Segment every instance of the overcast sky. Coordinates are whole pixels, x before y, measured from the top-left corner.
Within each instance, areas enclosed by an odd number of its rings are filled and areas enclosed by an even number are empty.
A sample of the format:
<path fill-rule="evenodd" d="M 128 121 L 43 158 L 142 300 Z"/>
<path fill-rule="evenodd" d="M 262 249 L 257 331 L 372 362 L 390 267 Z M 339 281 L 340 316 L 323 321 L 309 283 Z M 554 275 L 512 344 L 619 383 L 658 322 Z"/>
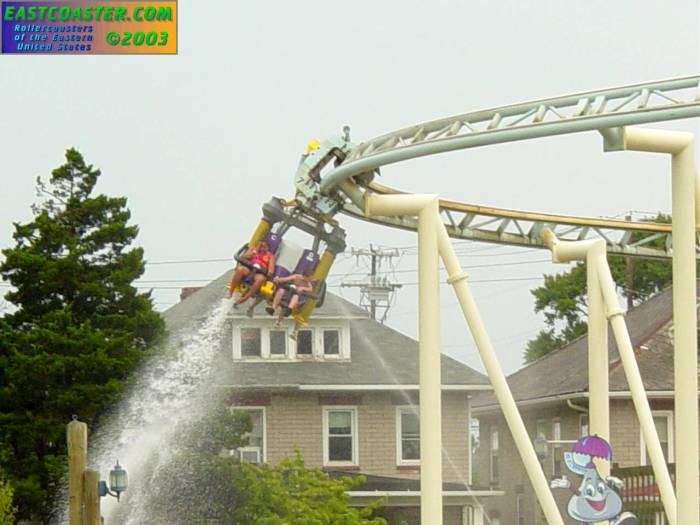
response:
<path fill-rule="evenodd" d="M 226 259 L 246 240 L 260 215 L 260 205 L 272 195 L 292 196 L 292 178 L 300 154 L 309 138 L 336 134 L 349 123 L 355 142 L 424 120 L 476 109 L 585 90 L 699 73 L 698 0 L 481 1 L 392 1 L 196 2 L 181 0 L 179 7 L 179 55 L 158 57 L 0 56 L 2 187 L 0 194 L 0 247 L 11 245 L 12 222 L 29 220 L 35 179 L 61 164 L 64 150 L 72 145 L 103 171 L 99 191 L 126 196 L 149 262 Z M 430 192 L 476 204 L 594 216 L 622 216 L 629 211 L 670 211 L 669 164 L 667 157 L 638 153 L 603 153 L 600 136 L 589 133 L 451 153 L 384 168 L 382 182 L 417 192 Z M 474 281 L 502 278 L 534 278 L 526 281 L 474 282 L 473 291 L 507 372 L 519 368 L 524 344 L 542 326 L 529 292 L 543 273 L 562 268 L 544 262 L 547 252 L 474 244 L 459 244 L 463 263 Z M 179 286 L 204 283 L 228 269 L 228 262 L 149 264 L 143 285 L 153 287 L 159 310 L 177 302 Z M 450 289 L 441 288 L 445 351 L 479 369 L 479 360 Z M 416 236 L 343 218 L 350 245 L 412 246 Z M 400 291 L 387 323 L 408 335 L 416 336 L 416 286 L 407 285 Z M 658 126 L 698 132 L 697 121 L 680 121 Z M 416 269 L 414 251 L 402 257 L 398 270 Z M 353 271 L 352 259 L 339 263 L 333 274 Z M 414 272 L 397 273 L 400 282 L 415 282 Z"/>

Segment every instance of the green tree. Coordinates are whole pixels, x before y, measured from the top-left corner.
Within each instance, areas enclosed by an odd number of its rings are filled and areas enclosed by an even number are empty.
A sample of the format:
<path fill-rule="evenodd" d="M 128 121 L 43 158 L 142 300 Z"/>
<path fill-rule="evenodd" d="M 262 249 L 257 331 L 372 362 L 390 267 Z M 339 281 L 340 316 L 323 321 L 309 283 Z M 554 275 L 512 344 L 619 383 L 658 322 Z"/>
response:
<path fill-rule="evenodd" d="M 371 518 L 372 514 L 382 505 L 381 499 L 363 508 L 348 507 L 347 491 L 364 481 L 361 477 L 355 478 L 345 477 L 338 479 L 331 479 L 328 474 L 318 469 L 307 469 L 298 451 L 293 458 L 287 458 L 273 466 L 242 463 L 238 487 L 240 496 L 238 505 L 234 510 L 234 523 L 241 525 L 284 525 L 292 523 L 296 525 L 386 525 L 384 518 Z"/>
<path fill-rule="evenodd" d="M 14 522 L 14 518 L 16 510 L 13 504 L 13 490 L 10 484 L 4 479 L 0 477 L 0 525 L 12 525 Z"/>
<path fill-rule="evenodd" d="M 566 344 L 585 334 L 587 329 L 586 263 L 580 262 L 564 273 L 544 276 L 544 285 L 531 291 L 535 298 L 535 311 L 544 313 L 546 327 L 534 338 L 528 342 L 524 355 L 524 363 L 529 363 Z M 672 276 L 671 261 L 639 258 L 633 258 L 632 285 L 631 290 L 626 290 L 626 262 L 623 256 L 607 256 L 612 275 L 620 295 L 632 294 L 635 306 L 660 291 L 671 283 Z M 652 220 L 656 222 L 670 223 L 670 216 L 660 214 Z M 659 247 L 663 240 L 659 239 L 650 244 Z M 633 235 L 632 242 L 636 239 Z"/>
<path fill-rule="evenodd" d="M 130 247 L 139 229 L 129 224 L 130 214 L 124 198 L 93 194 L 100 172 L 84 162 L 79 151 L 68 149 L 65 163 L 53 171 L 48 183 L 37 177 L 37 192 L 42 199 L 32 207 L 35 216 L 29 223 L 14 223 L 14 247 L 4 249 L 0 273 L 14 287 L 5 297 L 16 308 L 0 319 L 0 444 L 8 453 L 3 465 L 14 488 L 19 518 L 47 518 L 55 488 L 65 469 L 65 426 L 74 413 L 89 424 L 118 398 L 129 375 L 149 347 L 163 331 L 163 321 L 154 310 L 150 294 L 139 293 L 131 283 L 144 273 L 143 249 Z"/>

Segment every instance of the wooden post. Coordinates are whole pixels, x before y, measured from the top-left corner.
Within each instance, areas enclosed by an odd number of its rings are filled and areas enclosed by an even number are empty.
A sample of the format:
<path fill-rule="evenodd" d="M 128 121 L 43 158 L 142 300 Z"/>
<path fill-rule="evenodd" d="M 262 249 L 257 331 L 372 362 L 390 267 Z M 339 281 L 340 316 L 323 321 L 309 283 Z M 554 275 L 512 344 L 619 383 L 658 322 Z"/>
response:
<path fill-rule="evenodd" d="M 98 492 L 99 476 L 99 472 L 95 470 L 86 470 L 84 473 L 84 495 L 85 517 L 83 525 L 101 525 L 100 510 L 100 497 Z"/>
<path fill-rule="evenodd" d="M 83 513 L 83 493 L 84 487 L 83 476 L 87 462 L 87 425 L 74 419 L 67 426 L 67 438 L 69 469 L 69 525 L 83 525 L 82 521 Z"/>

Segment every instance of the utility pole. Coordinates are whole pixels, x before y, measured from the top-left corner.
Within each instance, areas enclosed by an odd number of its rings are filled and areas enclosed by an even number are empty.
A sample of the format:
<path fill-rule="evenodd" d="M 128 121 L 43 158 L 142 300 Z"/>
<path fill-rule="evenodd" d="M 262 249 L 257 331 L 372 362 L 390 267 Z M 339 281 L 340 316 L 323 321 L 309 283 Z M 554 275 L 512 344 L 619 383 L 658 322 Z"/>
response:
<path fill-rule="evenodd" d="M 392 301 L 393 293 L 403 285 L 390 282 L 388 278 L 380 275 L 382 261 L 401 256 L 398 249 L 385 249 L 371 245 L 368 249 L 352 249 L 351 254 L 357 258 L 358 264 L 360 257 L 369 258 L 370 264 L 370 273 L 363 279 L 351 281 L 345 281 L 341 283 L 341 287 L 360 288 L 361 293 L 360 306 L 368 309 L 372 319 L 377 320 L 377 309 L 384 309 L 380 322 L 383 323 L 386 318 Z"/>
<path fill-rule="evenodd" d="M 377 253 L 373 249 L 371 244 L 369 249 L 372 251 L 371 258 L 371 280 L 374 281 L 376 274 Z M 372 320 L 376 320 L 376 300 L 373 296 L 370 300 L 370 312 Z"/>

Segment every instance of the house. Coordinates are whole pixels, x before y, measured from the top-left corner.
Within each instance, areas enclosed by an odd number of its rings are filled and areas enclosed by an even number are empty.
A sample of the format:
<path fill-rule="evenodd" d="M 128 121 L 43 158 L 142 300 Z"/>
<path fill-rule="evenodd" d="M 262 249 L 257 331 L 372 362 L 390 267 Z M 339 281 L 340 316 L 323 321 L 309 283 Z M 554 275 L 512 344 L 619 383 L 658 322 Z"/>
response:
<path fill-rule="evenodd" d="M 571 449 L 571 443 L 588 433 L 588 369 L 587 340 L 584 336 L 530 364 L 509 376 L 508 382 L 533 442 L 538 436 L 549 441 L 548 451 L 541 463 L 548 480 L 568 473 L 563 461 L 563 452 Z M 479 420 L 479 446 L 474 458 L 475 482 L 502 490 L 505 495 L 483 501 L 492 525 L 525 525 L 545 523 L 511 436 L 493 394 L 483 393 L 473 399 L 473 416 Z M 626 316 L 626 322 L 667 463 L 674 463 L 674 437 L 672 292 L 669 288 L 629 311 Z M 615 474 L 620 477 L 626 468 L 647 465 L 646 450 L 624 372 L 612 335 L 609 329 L 609 370 L 611 441 Z M 568 491 L 554 490 L 554 494 L 566 523 L 575 524 L 566 515 L 566 504 L 570 495 Z M 653 483 L 646 489 L 655 495 L 647 498 L 647 503 L 659 501 Z M 628 503 L 625 508 L 635 511 Z"/>
<path fill-rule="evenodd" d="M 308 466 L 321 468 L 333 475 L 365 476 L 366 481 L 349 492 L 351 504 L 360 505 L 384 496 L 387 502 L 381 512 L 391 525 L 417 525 L 420 521 L 420 479 L 418 396 L 418 342 L 369 318 L 366 311 L 338 296 L 328 293 L 324 305 L 316 310 L 308 326 L 300 330 L 296 341 L 290 340 L 291 323 L 276 327 L 260 305 L 253 319 L 233 307 L 227 318 L 226 335 L 220 357 L 221 387 L 231 408 L 249 411 L 254 425 L 248 445 L 237 452 L 244 461 L 275 463 L 299 449 Z M 471 468 L 470 397 L 490 389 L 488 378 L 450 357 L 442 355 L 443 493 L 445 525 L 471 525 L 483 523 L 481 501 L 498 495 L 500 491 L 473 486 Z M 189 297 L 166 313 L 166 319 L 199 315 L 221 298 L 229 273 Z"/>

